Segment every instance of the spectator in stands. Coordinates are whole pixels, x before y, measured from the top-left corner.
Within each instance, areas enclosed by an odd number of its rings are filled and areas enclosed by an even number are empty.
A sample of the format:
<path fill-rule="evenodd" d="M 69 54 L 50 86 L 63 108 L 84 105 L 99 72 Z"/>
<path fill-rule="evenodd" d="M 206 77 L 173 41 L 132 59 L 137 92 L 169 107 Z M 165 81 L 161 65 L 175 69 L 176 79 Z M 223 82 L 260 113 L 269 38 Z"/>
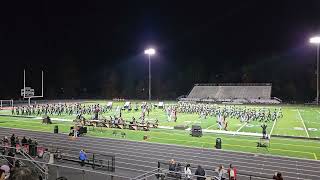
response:
<path fill-rule="evenodd" d="M 15 140 L 16 142 L 15 141 L 16 145 L 20 145 L 20 140 L 18 136 L 17 135 Z"/>
<path fill-rule="evenodd" d="M 236 177 L 237 173 L 237 169 L 236 168 L 231 165 L 233 164 L 230 164 L 230 166 L 228 170 L 228 172 L 229 180 L 236 180 L 237 178 L 236 179 L 237 175 Z"/>
<path fill-rule="evenodd" d="M 2 169 L 5 178 L 3 179 L 8 179 L 10 175 L 10 167 L 7 165 L 2 165 L 0 168 L 1 171 Z"/>
<path fill-rule="evenodd" d="M 218 174 L 218 180 L 225 180 L 226 178 L 226 172 L 223 166 L 224 165 L 220 165 L 216 170 L 216 171 Z"/>
<path fill-rule="evenodd" d="M 5 177 L 4 170 L 1 170 L 0 168 L 0 180 L 4 180 Z"/>
<path fill-rule="evenodd" d="M 19 167 L 21 168 L 16 168 L 12 173 L 10 176 L 10 180 L 39 180 L 39 175 L 34 171 L 29 168 L 25 167 Z"/>
<path fill-rule="evenodd" d="M 205 177 L 206 173 L 205 175 L 205 171 L 199 164 L 196 170 L 195 175 L 197 176 L 197 180 L 205 180 L 206 178 Z"/>
<path fill-rule="evenodd" d="M 178 163 L 175 170 L 176 172 L 176 178 L 181 179 L 182 169 L 181 165 L 182 164 Z"/>
<path fill-rule="evenodd" d="M 273 175 L 273 179 L 278 180 L 283 180 L 282 174 L 280 172 L 276 172 L 274 176 Z"/>
<path fill-rule="evenodd" d="M 13 152 L 15 151 L 12 149 L 11 148 L 8 154 L 9 158 L 7 158 L 9 163 L 9 167 L 12 168 L 14 164 L 14 160 L 16 160 L 14 158 L 15 154 Z"/>
<path fill-rule="evenodd" d="M 185 168 L 184 169 L 185 178 L 186 180 L 190 180 L 191 178 L 192 173 L 190 168 L 190 164 L 187 164 Z"/>
<path fill-rule="evenodd" d="M 16 139 L 15 138 L 15 134 L 12 134 L 11 138 L 10 139 L 11 143 L 11 147 L 15 147 L 16 145 L 15 146 Z"/>
<path fill-rule="evenodd" d="M 80 165 L 83 167 L 85 164 L 86 159 L 87 161 L 87 156 L 85 150 L 81 150 L 79 154 L 79 160 L 81 161 Z"/>
<path fill-rule="evenodd" d="M 29 145 L 32 144 L 32 140 L 31 137 L 29 137 L 28 142 Z"/>
<path fill-rule="evenodd" d="M 8 144 L 9 142 L 8 137 L 6 135 L 3 140 L 4 145 Z"/>
<path fill-rule="evenodd" d="M 169 171 L 175 171 L 176 169 L 176 163 L 174 159 L 170 159 L 172 160 L 169 162 Z"/>
<path fill-rule="evenodd" d="M 28 144 L 28 141 L 25 136 L 24 136 L 22 140 L 21 141 L 21 145 L 24 146 Z"/>
<path fill-rule="evenodd" d="M 0 180 L 5 180 L 5 171 L 0 169 Z"/>

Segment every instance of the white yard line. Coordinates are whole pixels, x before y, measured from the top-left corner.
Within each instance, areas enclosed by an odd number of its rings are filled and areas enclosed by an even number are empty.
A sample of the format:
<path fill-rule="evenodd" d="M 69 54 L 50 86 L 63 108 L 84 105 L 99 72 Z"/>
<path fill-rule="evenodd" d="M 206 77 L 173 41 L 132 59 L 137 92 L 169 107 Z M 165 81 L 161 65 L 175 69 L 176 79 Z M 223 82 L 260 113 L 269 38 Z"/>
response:
<path fill-rule="evenodd" d="M 278 119 L 279 111 L 279 109 L 276 115 L 277 116 L 273 124 L 272 128 L 270 132 L 269 137 L 271 137 L 273 131 L 276 123 Z"/>
<path fill-rule="evenodd" d="M 247 122 L 245 122 L 236 132 L 235 131 L 233 135 L 236 135 L 246 124 L 247 126 Z"/>
<path fill-rule="evenodd" d="M 269 137 L 271 137 L 273 131 L 276 123 L 277 122 L 277 118 L 276 118 L 273 124 L 272 128 L 270 132 Z"/>
<path fill-rule="evenodd" d="M 303 119 L 301 115 L 299 110 L 298 109 L 298 113 L 303 125 L 307 135 L 307 137 L 310 137 L 308 131 L 306 127 Z"/>
<path fill-rule="evenodd" d="M 212 125 L 205 129 L 207 129 L 207 130 L 212 127 L 217 125 L 215 124 L 213 125 Z"/>

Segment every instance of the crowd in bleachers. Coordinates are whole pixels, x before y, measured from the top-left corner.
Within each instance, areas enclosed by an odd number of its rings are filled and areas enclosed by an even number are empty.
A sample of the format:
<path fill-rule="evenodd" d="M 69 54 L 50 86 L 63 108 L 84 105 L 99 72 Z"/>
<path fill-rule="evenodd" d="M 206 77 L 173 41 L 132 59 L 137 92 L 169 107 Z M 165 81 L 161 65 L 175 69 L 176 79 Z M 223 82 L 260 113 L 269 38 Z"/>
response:
<path fill-rule="evenodd" d="M 23 153 L 27 153 L 33 157 L 38 156 L 39 158 L 42 154 L 41 151 L 37 152 L 37 147 L 38 143 L 36 138 L 29 138 L 23 137 L 20 141 L 19 137 L 12 133 L 10 139 L 5 136 L 2 140 L 1 138 L 1 143 L 0 147 L 2 155 L 0 159 L 0 180 L 42 180 L 43 176 L 38 173 L 35 169 L 35 167 L 31 167 L 22 162 L 21 158 Z M 66 178 L 62 177 L 58 180 L 66 180 Z"/>

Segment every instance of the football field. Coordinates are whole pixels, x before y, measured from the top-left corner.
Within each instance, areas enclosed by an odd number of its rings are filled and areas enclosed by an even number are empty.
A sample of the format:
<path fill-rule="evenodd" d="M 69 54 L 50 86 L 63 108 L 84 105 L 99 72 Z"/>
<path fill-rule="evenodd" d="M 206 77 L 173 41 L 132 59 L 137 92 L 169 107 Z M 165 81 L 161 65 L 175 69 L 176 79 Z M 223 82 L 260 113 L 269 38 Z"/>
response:
<path fill-rule="evenodd" d="M 135 131 L 124 129 L 111 129 L 98 127 L 94 128 L 90 127 L 87 135 L 110 138 L 123 138 L 120 133 L 125 131 L 127 140 L 143 141 L 143 136 L 149 136 L 148 141 L 153 142 L 169 144 L 177 144 L 185 146 L 190 146 L 202 148 L 214 148 L 216 138 L 222 138 L 222 146 L 224 150 L 240 151 L 244 152 L 259 153 L 313 159 L 317 160 L 320 156 L 320 140 L 313 140 L 310 138 L 320 138 L 320 109 L 315 106 L 293 105 L 277 105 L 273 106 L 267 105 L 235 105 L 250 108 L 267 108 L 272 110 L 281 108 L 283 117 L 267 123 L 267 133 L 271 135 L 270 147 L 268 149 L 255 147 L 262 133 L 261 122 L 257 121 L 245 122 L 241 123 L 239 119 L 228 118 L 228 131 L 218 130 L 217 121 L 217 116 L 209 116 L 206 118 L 201 117 L 197 114 L 181 113 L 177 113 L 177 122 L 169 121 L 165 110 L 156 108 L 152 110 L 146 119 L 150 121 L 159 120 L 159 128 L 155 129 L 153 128 L 149 131 Z M 68 133 L 70 126 L 72 126 L 75 115 L 69 115 L 65 114 L 59 115 L 48 115 L 53 119 L 53 124 L 49 125 L 45 125 L 41 123 L 41 117 L 33 117 L 35 116 L 25 117 L 19 116 L 11 117 L 11 110 L 0 110 L 0 127 L 16 128 L 47 132 L 52 132 L 55 125 L 59 125 L 59 132 Z M 205 135 L 199 138 L 190 136 L 190 130 L 176 130 L 173 126 L 182 125 L 190 127 L 195 124 L 200 125 Z M 130 121 L 133 116 L 138 120 L 141 115 L 141 111 L 128 111 L 126 110 L 122 112 L 122 117 L 126 120 Z M 114 115 L 117 106 L 122 107 L 125 102 L 113 102 L 113 110 L 102 114 L 102 116 L 107 118 Z M 82 104 L 96 104 L 105 105 L 108 101 L 87 101 Z M 275 135 L 295 137 L 295 138 L 276 137 Z M 169 101 L 164 104 L 175 104 L 178 102 Z M 131 101 L 132 104 L 136 103 L 140 104 L 143 101 Z M 90 119 L 92 115 L 85 115 L 85 119 Z M 226 105 L 216 105 L 220 107 Z"/>

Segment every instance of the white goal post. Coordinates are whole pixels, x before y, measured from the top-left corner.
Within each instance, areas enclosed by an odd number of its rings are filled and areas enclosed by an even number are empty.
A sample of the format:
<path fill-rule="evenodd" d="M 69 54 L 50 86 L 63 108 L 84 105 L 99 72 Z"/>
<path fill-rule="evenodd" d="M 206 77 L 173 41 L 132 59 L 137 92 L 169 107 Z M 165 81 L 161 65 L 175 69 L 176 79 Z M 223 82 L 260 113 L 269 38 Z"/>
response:
<path fill-rule="evenodd" d="M 4 107 L 13 107 L 13 99 L 9 100 L 0 100 L 0 109 L 2 109 Z"/>

